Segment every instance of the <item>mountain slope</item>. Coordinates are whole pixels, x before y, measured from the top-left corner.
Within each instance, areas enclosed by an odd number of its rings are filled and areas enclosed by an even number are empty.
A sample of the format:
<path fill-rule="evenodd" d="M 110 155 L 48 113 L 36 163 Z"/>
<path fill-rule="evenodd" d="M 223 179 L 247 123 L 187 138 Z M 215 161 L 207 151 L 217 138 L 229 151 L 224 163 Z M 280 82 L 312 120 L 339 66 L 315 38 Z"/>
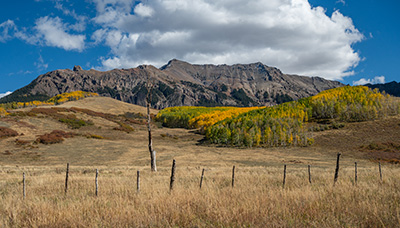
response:
<path fill-rule="evenodd" d="M 144 106 L 147 92 L 145 85 L 150 80 L 154 85 L 152 92 L 152 106 L 159 109 L 172 106 L 192 105 L 213 106 L 246 106 L 269 105 L 310 96 L 324 90 L 344 86 L 340 82 L 326 80 L 318 77 L 309 77 L 283 74 L 279 69 L 266 66 L 261 63 L 228 65 L 195 65 L 177 60 L 171 60 L 168 64 L 158 69 L 149 65 L 144 65 L 130 69 L 116 69 L 104 72 L 93 70 L 84 70 L 76 65 L 73 70 L 57 70 L 41 75 L 30 84 L 1 99 L 0 102 L 4 102 L 46 98 L 62 93 L 80 90 L 94 92 L 123 101 Z"/>
<path fill-rule="evenodd" d="M 395 96 L 400 97 L 400 83 L 393 81 L 388 83 L 382 84 L 368 84 L 364 85 L 370 88 L 373 89 L 377 88 L 378 90 L 382 92 L 384 91 L 388 94 Z"/>

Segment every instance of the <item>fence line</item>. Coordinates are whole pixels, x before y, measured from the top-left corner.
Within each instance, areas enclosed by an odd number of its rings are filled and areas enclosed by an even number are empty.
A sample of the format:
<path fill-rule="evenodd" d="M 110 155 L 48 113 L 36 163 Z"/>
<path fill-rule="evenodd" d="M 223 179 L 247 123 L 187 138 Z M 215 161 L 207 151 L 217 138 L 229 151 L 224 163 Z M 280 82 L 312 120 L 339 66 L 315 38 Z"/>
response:
<path fill-rule="evenodd" d="M 339 165 L 341 153 L 338 153 L 337 155 L 337 159 L 335 173 L 334 180 L 334 184 L 337 182 L 339 170 Z"/>
<path fill-rule="evenodd" d="M 140 172 L 141 171 L 137 170 L 137 193 L 140 193 Z"/>
<path fill-rule="evenodd" d="M 235 166 L 234 164 L 232 171 L 232 189 L 234 187 L 235 179 Z"/>
<path fill-rule="evenodd" d="M 68 188 L 68 184 L 69 170 L 69 163 L 67 163 L 66 173 L 65 186 L 65 194 L 67 194 Z"/>
<path fill-rule="evenodd" d="M 171 173 L 170 184 L 170 191 L 174 190 L 173 189 L 173 187 L 175 179 L 175 170 L 176 162 L 174 158 L 172 165 Z"/>
<path fill-rule="evenodd" d="M 99 175 L 98 169 L 96 169 L 95 184 L 95 192 L 96 198 L 98 195 L 98 173 Z"/>
<path fill-rule="evenodd" d="M 170 193 L 174 187 L 176 168 L 176 163 L 175 158 L 172 163 L 170 182 Z M 334 184 L 338 181 L 339 164 L 341 153 L 338 153 L 337 156 Z M 95 196 L 98 196 L 99 188 L 98 178 L 99 176 L 99 171 L 100 170 L 96 169 L 95 180 Z M 69 171 L 69 163 L 67 163 L 65 183 L 65 195 L 68 191 Z M 354 184 L 357 185 L 358 179 L 358 165 L 356 161 L 354 164 Z M 23 186 L 23 198 L 25 201 L 26 195 L 26 180 L 25 176 L 27 175 L 23 171 L 23 178 L 22 182 Z M 283 177 L 283 181 L 282 185 L 283 189 L 285 189 L 287 173 L 287 166 L 288 165 L 284 164 Z M 236 166 L 234 165 L 232 169 L 232 181 L 231 185 L 233 189 L 235 185 L 235 174 Z M 140 191 L 140 172 L 141 171 L 137 170 L 137 193 L 141 192 Z M 308 181 L 311 185 L 312 182 L 311 173 L 311 165 L 307 165 L 308 169 Z M 199 187 L 202 188 L 203 184 L 205 169 L 203 168 L 202 170 Z M 382 173 L 382 169 L 380 161 L 379 164 L 379 168 L 380 182 L 383 183 Z"/>
<path fill-rule="evenodd" d="M 284 168 L 283 179 L 283 188 L 285 188 L 286 178 L 286 166 L 287 168 L 286 164 L 284 164 Z"/>
<path fill-rule="evenodd" d="M 355 185 L 357 185 L 358 178 L 357 167 L 357 162 L 355 162 Z"/>
<path fill-rule="evenodd" d="M 199 186 L 201 190 L 203 181 L 205 169 L 203 167 L 200 181 L 200 186 Z"/>
<path fill-rule="evenodd" d="M 25 172 L 23 172 L 23 197 L 24 201 L 26 197 L 26 187 L 25 176 Z"/>

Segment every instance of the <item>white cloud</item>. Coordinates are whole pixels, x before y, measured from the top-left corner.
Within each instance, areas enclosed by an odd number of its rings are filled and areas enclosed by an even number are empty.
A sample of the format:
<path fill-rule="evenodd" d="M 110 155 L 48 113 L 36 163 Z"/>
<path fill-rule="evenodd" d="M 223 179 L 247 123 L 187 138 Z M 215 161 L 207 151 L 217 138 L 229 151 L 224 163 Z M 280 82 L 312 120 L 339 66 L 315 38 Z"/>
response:
<path fill-rule="evenodd" d="M 13 92 L 7 91 L 9 92 L 1 93 L 0 94 L 0 98 L 4 97 L 12 93 Z"/>
<path fill-rule="evenodd" d="M 61 48 L 66 50 L 81 51 L 85 48 L 85 43 L 86 35 L 77 35 L 68 33 L 69 30 L 72 29 L 70 25 L 62 22 L 62 20 L 58 17 L 53 18 L 48 16 L 38 18 L 35 22 L 35 26 L 30 29 L 25 28 L 19 29 L 15 26 L 13 37 L 23 40 L 30 44 L 35 45 L 41 45 Z M 1 42 L 1 36 L 0 39 Z"/>
<path fill-rule="evenodd" d="M 48 64 L 44 62 L 44 60 L 41 54 L 40 54 L 38 59 L 37 62 L 34 63 L 34 64 L 37 68 L 39 71 L 46 70 L 48 68 Z"/>
<path fill-rule="evenodd" d="M 357 81 L 353 81 L 353 85 L 357 85 L 374 84 L 381 84 L 385 83 L 385 76 L 377 76 L 372 79 L 368 79 L 362 78 L 361 79 Z"/>
<path fill-rule="evenodd" d="M 94 33 L 91 39 L 105 41 L 106 45 L 110 47 L 112 56 L 107 58 L 102 57 L 103 69 L 135 67 L 140 64 L 152 64 L 156 66 L 160 66 L 173 58 L 184 60 L 193 63 L 200 63 L 227 64 L 261 62 L 271 66 L 276 66 L 286 73 L 325 77 L 331 79 L 339 79 L 354 74 L 352 70 L 361 60 L 360 56 L 352 47 L 353 43 L 360 42 L 364 37 L 355 27 L 351 19 L 336 11 L 331 16 L 327 16 L 325 10 L 320 7 L 312 8 L 307 0 L 256 0 L 250 1 L 228 0 L 164 0 L 142 1 L 134 7 L 132 1 L 122 0 L 91 0 L 96 4 L 97 16 L 92 20 L 102 28 Z"/>
<path fill-rule="evenodd" d="M 8 20 L 0 24 L 0 42 L 5 42 L 13 37 L 10 34 L 10 30 L 15 31 L 17 29 L 15 24 L 14 21 L 10 20 Z"/>
<path fill-rule="evenodd" d="M 142 4 L 144 3 L 139 3 L 134 9 L 134 13 L 142 17 L 151 17 L 153 15 L 154 11 L 151 7 L 144 5 Z"/>
<path fill-rule="evenodd" d="M 107 34 L 107 29 L 99 29 L 97 30 L 92 34 L 91 39 L 94 40 L 95 44 L 96 45 L 100 43 L 104 40 L 105 40 L 105 38 Z"/>
<path fill-rule="evenodd" d="M 36 24 L 35 29 L 37 32 L 34 41 L 39 42 L 42 40 L 44 40 L 45 45 L 55 47 L 62 48 L 66 50 L 71 50 L 82 51 L 85 46 L 85 35 L 75 35 L 67 33 L 67 25 L 63 23 L 59 17 L 52 18 L 47 16 L 40 18 L 36 20 Z"/>
<path fill-rule="evenodd" d="M 97 12 L 102 13 L 104 13 L 109 7 L 116 8 L 117 8 L 122 11 L 127 12 L 129 13 L 135 1 L 129 0 L 91 0 L 92 2 L 96 4 L 96 8 Z"/>
<path fill-rule="evenodd" d="M 336 3 L 342 3 L 344 6 L 346 4 L 345 0 L 337 0 Z"/>
<path fill-rule="evenodd" d="M 312 7 L 307 0 L 254 0 L 250 1 L 228 0 L 145 0 L 141 1 L 123 0 L 89 0 L 95 5 L 96 17 L 90 19 L 80 15 L 63 1 L 53 0 L 56 8 L 60 10 L 69 23 L 64 23 L 60 17 L 52 16 L 39 17 L 32 28 L 19 28 L 10 20 L 0 24 L 0 43 L 15 37 L 35 45 L 42 45 L 61 48 L 70 51 L 83 51 L 85 47 L 102 44 L 110 48 L 110 53 L 99 58 L 102 65 L 98 68 L 105 69 L 134 67 L 141 64 L 152 64 L 159 67 L 171 59 L 175 58 L 194 63 L 230 64 L 259 62 L 279 68 L 285 73 L 315 76 L 338 80 L 354 74 L 353 69 L 362 59 L 357 51 L 353 49 L 353 44 L 361 41 L 365 38 L 355 27 L 351 19 L 336 11 L 331 15 L 326 15 L 326 10 L 321 7 Z M 87 21 L 96 25 L 95 32 L 88 34 Z M 91 43 L 86 44 L 85 31 L 91 39 Z M 345 4 L 343 0 L 337 2 Z M 42 67 L 46 66 L 43 62 Z"/>
<path fill-rule="evenodd" d="M 76 10 L 71 10 L 65 7 L 62 3 L 57 1 L 55 4 L 55 8 L 63 12 L 64 15 L 70 16 L 74 18 L 77 22 L 77 23 L 70 25 L 69 28 L 75 31 L 82 32 L 86 29 L 86 25 L 87 17 L 80 15 L 79 15 L 74 11 Z"/>
<path fill-rule="evenodd" d="M 70 16 L 76 20 L 75 24 L 64 23 L 59 17 L 53 17 L 47 16 L 36 19 L 34 27 L 18 27 L 12 20 L 8 20 L 0 24 L 0 42 L 5 42 L 11 39 L 16 38 L 25 41 L 30 44 L 35 45 L 42 45 L 61 48 L 67 50 L 82 51 L 85 47 L 85 42 L 86 36 L 79 34 L 73 34 L 69 31 L 83 32 L 86 28 L 87 17 L 78 15 L 74 10 L 70 10 L 64 7 L 60 2 L 56 0 L 55 3 L 55 7 L 63 12 L 64 15 Z"/>

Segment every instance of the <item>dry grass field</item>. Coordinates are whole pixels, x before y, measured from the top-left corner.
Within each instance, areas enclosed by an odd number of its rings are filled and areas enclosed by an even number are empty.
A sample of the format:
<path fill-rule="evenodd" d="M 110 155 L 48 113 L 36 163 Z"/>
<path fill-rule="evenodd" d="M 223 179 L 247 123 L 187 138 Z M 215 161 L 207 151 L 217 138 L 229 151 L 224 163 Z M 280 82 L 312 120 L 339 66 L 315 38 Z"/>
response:
<path fill-rule="evenodd" d="M 235 187 L 231 188 L 231 167 L 206 168 L 203 188 L 199 190 L 200 169 L 186 166 L 178 162 L 174 189 L 169 192 L 169 182 L 170 168 L 160 167 L 158 173 L 150 173 L 146 167 L 125 166 L 111 167 L 99 167 L 99 195 L 95 196 L 94 167 L 82 166 L 70 166 L 69 188 L 67 194 L 64 193 L 65 167 L 60 166 L 44 167 L 3 167 L 0 173 L 1 183 L 0 226 L 7 227 L 397 227 L 400 221 L 400 195 L 398 178 L 400 174 L 398 167 L 383 166 L 383 183 L 380 182 L 377 168 L 365 163 L 359 164 L 357 186 L 354 182 L 354 170 L 349 167 L 341 168 L 338 182 L 333 187 L 333 171 L 329 169 L 312 167 L 312 184 L 308 183 L 307 168 L 288 166 L 285 189 L 282 187 L 283 167 L 237 167 L 235 175 Z M 22 170 L 26 173 L 26 197 L 23 201 L 22 188 Z M 138 194 L 136 190 L 136 172 L 141 169 L 141 188 Z"/>
<path fill-rule="evenodd" d="M 129 133 L 114 129 L 119 126 L 115 121 L 82 113 L 76 112 L 75 117 L 90 121 L 94 124 L 74 129 L 59 121 L 42 115 L 22 115 L 10 116 L 0 119 L 0 126 L 16 130 L 19 135 L 15 137 L 0 138 L 0 227 L 396 227 L 400 222 L 400 167 L 396 162 L 400 153 L 400 116 L 388 117 L 382 120 L 346 124 L 342 129 L 314 132 L 315 144 L 309 147 L 267 148 L 235 148 L 217 147 L 200 142 L 203 137 L 192 130 L 153 127 L 153 144 L 157 154 L 158 173 L 151 173 L 147 141 L 146 126 L 139 124 L 131 124 L 135 131 Z M 80 101 L 66 103 L 64 108 L 74 107 L 118 115 L 128 112 L 145 112 L 139 107 L 107 100 L 108 108 L 100 109 L 107 101 L 94 98 L 88 98 Z M 74 137 L 66 139 L 61 143 L 47 145 L 34 142 L 38 136 L 55 130 L 77 133 Z M 338 152 L 342 153 L 339 179 L 334 187 L 333 183 L 336 156 Z M 177 164 L 175 188 L 169 192 L 169 181 L 173 158 Z M 70 163 L 69 190 L 64 194 L 64 187 L 66 163 Z M 95 197 L 95 169 L 99 169 L 99 196 Z M 136 171 L 141 171 L 141 192 L 136 191 Z M 287 176 L 285 188 L 282 187 L 283 164 L 287 164 Z M 22 173 L 26 173 L 26 199 L 22 194 Z M 383 181 L 380 181 L 377 159 L 382 159 Z M 354 162 L 358 162 L 358 184 L 354 183 Z M 232 165 L 236 165 L 235 186 L 231 187 Z M 203 189 L 199 189 L 200 174 L 205 167 Z M 312 185 L 308 181 L 307 165 L 311 165 Z"/>

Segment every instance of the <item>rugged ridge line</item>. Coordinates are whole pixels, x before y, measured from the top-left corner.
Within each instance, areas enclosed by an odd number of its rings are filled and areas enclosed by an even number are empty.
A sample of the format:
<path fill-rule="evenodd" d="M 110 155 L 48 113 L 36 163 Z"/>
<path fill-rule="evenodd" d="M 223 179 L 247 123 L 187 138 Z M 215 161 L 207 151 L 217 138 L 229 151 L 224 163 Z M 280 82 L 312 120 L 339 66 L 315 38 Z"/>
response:
<path fill-rule="evenodd" d="M 364 85 L 372 89 L 379 89 L 379 91 L 384 92 L 390 95 L 400 97 L 400 82 L 393 81 L 391 82 L 390 82 L 382 84 L 368 84 Z"/>
<path fill-rule="evenodd" d="M 314 95 L 321 91 L 342 86 L 340 82 L 326 80 L 322 78 L 283 74 L 279 69 L 267 66 L 261 63 L 226 65 L 197 65 L 173 59 L 164 66 L 158 69 L 150 65 L 142 65 L 136 68 L 126 69 L 116 69 L 103 72 L 95 70 L 83 70 L 80 66 L 76 66 L 72 69 L 56 70 L 39 76 L 28 85 L 1 99 L 0 102 L 21 101 L 44 99 L 62 93 L 80 90 L 98 93 L 102 96 L 112 97 L 125 102 L 144 106 L 147 91 L 145 86 L 149 79 L 154 85 L 152 97 L 152 107 L 159 109 L 172 106 L 192 105 L 213 106 L 252 106 L 271 105 Z"/>

